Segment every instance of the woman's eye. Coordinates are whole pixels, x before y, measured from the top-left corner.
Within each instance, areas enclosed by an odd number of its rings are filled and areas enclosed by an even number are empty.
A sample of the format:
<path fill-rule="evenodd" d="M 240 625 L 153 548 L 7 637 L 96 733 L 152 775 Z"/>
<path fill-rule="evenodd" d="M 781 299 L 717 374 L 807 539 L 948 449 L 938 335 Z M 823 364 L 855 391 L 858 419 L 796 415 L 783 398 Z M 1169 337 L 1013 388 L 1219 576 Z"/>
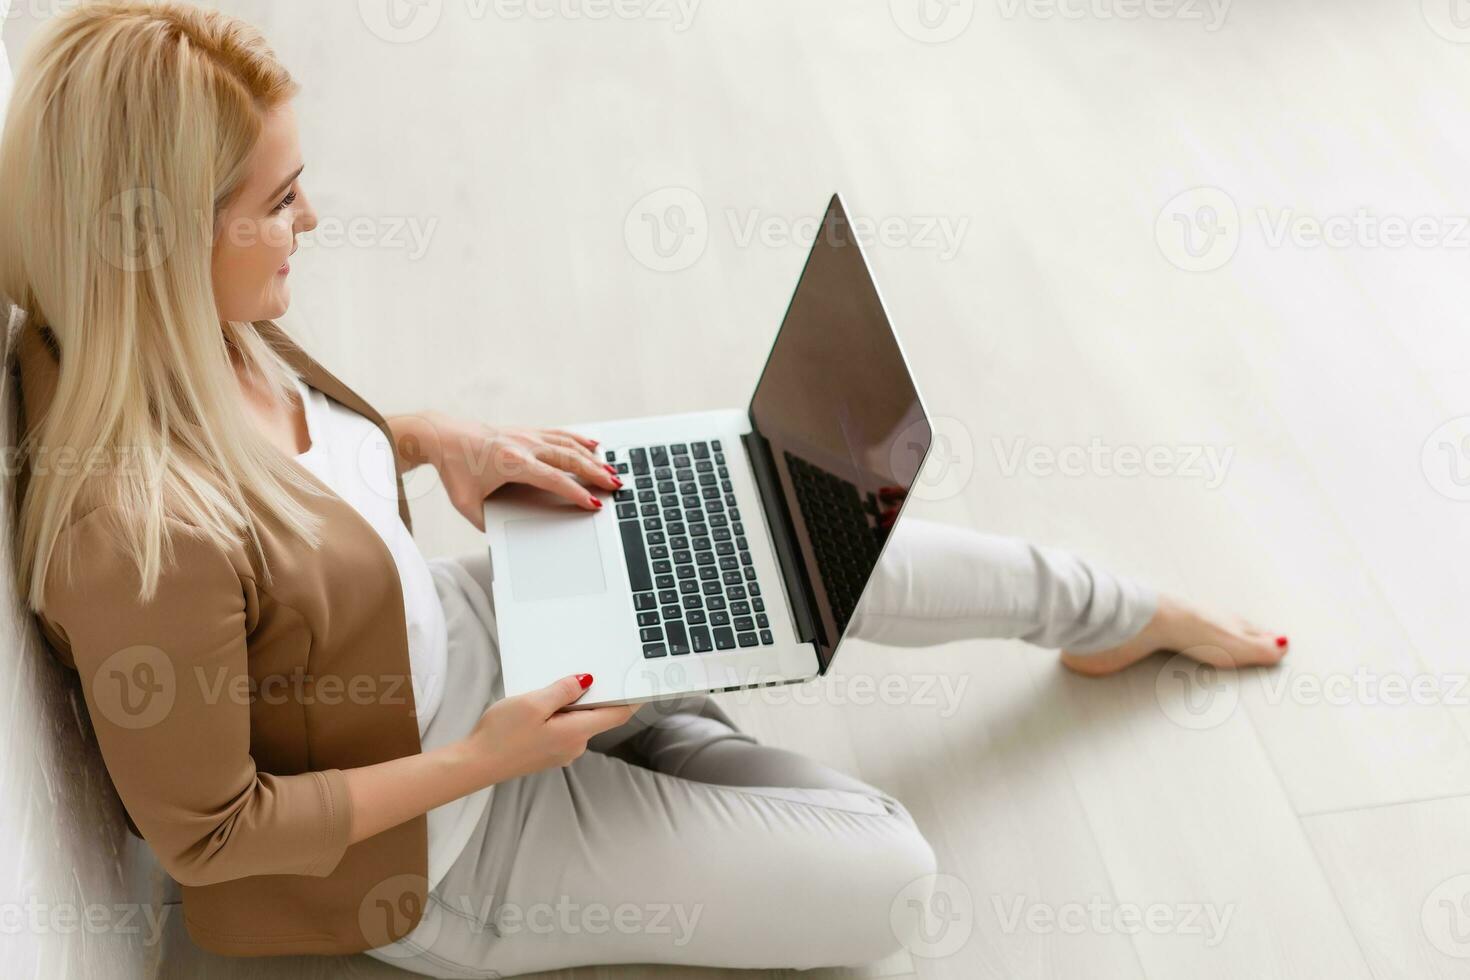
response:
<path fill-rule="evenodd" d="M 273 209 L 277 212 L 284 210 L 294 204 L 298 198 L 297 192 L 293 190 Z"/>

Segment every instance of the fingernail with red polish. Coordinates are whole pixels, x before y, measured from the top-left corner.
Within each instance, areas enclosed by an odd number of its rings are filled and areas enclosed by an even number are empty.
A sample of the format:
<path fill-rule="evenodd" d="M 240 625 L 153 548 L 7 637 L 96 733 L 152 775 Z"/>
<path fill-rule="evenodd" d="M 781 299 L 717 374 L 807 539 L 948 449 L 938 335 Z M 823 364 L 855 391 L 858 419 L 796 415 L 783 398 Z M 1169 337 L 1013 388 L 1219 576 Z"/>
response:
<path fill-rule="evenodd" d="M 604 464 L 603 467 L 606 471 L 612 474 L 616 475 L 616 469 L 613 465 L 609 464 Z"/>
<path fill-rule="evenodd" d="M 1287 636 L 1278 636 L 1276 639 L 1276 644 L 1278 648 L 1286 648 L 1289 642 Z"/>
<path fill-rule="evenodd" d="M 592 675 L 584 673 L 580 674 L 577 674 L 576 677 L 580 685 L 584 690 L 588 688 L 592 685 L 594 679 Z"/>
<path fill-rule="evenodd" d="M 589 503 L 596 509 L 601 509 L 603 505 L 602 505 L 601 501 L 594 497 L 589 496 L 588 499 Z"/>
<path fill-rule="evenodd" d="M 623 482 L 619 477 L 614 476 L 613 481 L 616 488 L 623 488 Z"/>

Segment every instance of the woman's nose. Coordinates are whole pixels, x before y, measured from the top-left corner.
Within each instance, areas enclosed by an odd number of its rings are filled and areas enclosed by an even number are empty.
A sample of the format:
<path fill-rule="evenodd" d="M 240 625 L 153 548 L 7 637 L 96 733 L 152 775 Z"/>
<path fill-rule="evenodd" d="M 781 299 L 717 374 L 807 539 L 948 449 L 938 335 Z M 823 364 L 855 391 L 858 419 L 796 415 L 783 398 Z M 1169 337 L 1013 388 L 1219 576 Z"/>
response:
<path fill-rule="evenodd" d="M 318 227 L 318 216 L 309 197 L 303 196 L 302 206 L 298 210 L 298 216 L 296 227 L 297 233 L 307 233 Z"/>

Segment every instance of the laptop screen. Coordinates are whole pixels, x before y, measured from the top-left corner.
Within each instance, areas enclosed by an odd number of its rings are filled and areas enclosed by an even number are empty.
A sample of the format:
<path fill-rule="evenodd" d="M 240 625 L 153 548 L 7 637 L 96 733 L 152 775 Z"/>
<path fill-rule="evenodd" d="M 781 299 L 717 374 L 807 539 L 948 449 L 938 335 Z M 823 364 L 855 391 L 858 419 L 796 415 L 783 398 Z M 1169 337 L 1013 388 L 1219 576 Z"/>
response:
<path fill-rule="evenodd" d="M 750 406 L 751 425 L 768 441 L 797 546 L 812 588 L 821 671 L 825 671 L 877 562 L 900 506 L 908 495 L 930 445 L 931 432 L 923 406 L 861 251 L 862 226 L 855 232 L 837 196 L 832 197 Z"/>

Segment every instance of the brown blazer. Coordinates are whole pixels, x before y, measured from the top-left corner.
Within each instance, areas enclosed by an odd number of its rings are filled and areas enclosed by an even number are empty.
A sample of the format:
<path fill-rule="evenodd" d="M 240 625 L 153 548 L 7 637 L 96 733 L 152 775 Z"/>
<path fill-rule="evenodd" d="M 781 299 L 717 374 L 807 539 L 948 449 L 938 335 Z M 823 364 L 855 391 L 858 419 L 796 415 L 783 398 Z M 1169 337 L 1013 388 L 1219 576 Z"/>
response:
<path fill-rule="evenodd" d="M 140 604 L 138 574 L 107 533 L 110 516 L 103 507 L 79 516 L 61 536 L 75 558 L 70 581 L 54 572 L 39 623 L 56 656 L 77 672 L 107 769 L 133 825 L 181 887 L 188 933 L 203 948 L 228 955 L 337 954 L 388 944 L 409 932 L 421 917 L 427 886 L 426 820 L 422 816 L 349 847 L 350 806 L 342 771 L 420 752 L 401 587 L 394 560 L 374 529 L 338 496 L 302 494 L 301 502 L 322 518 L 322 547 L 309 550 L 277 526 L 260 529 L 270 583 L 242 545 L 220 550 L 185 523 L 171 522 L 166 531 L 174 552 L 152 601 Z M 54 392 L 60 354 L 50 333 L 26 325 L 18 336 L 14 364 L 22 394 L 22 433 L 42 418 Z M 309 384 L 388 431 L 382 417 L 269 323 L 258 326 Z M 410 522 L 401 480 L 398 489 L 400 514 Z"/>

